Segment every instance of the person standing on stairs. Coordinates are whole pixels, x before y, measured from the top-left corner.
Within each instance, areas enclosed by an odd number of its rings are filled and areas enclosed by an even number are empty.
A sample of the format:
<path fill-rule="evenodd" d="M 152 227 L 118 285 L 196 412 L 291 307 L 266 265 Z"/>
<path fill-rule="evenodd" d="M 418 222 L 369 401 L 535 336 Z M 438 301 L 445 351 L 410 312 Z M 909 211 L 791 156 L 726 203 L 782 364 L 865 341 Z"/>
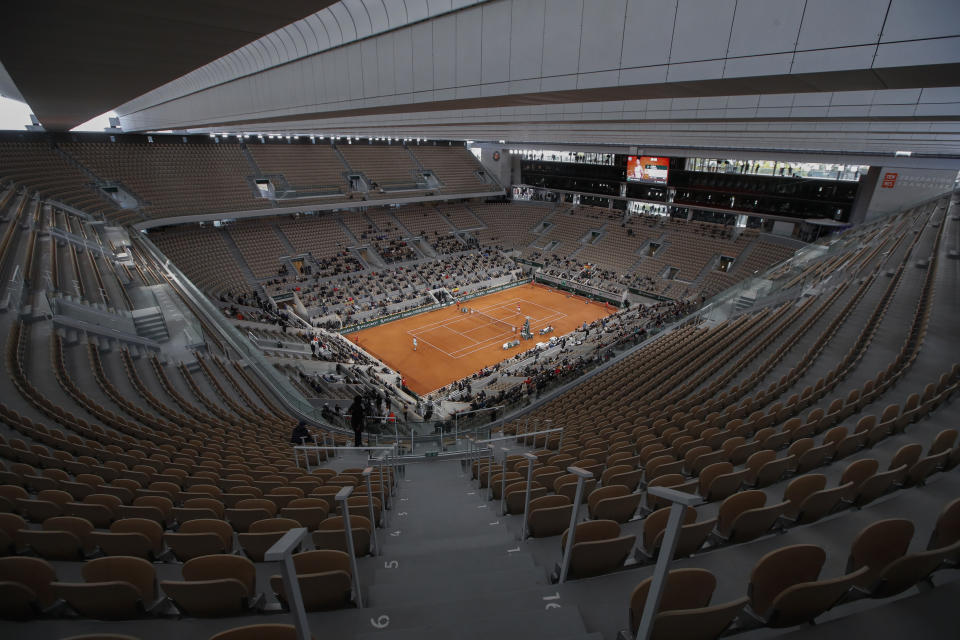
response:
<path fill-rule="evenodd" d="M 362 433 L 365 422 L 365 407 L 361 395 L 356 395 L 349 411 L 351 418 L 351 424 L 354 434 L 354 446 L 358 447 L 362 446 Z"/>

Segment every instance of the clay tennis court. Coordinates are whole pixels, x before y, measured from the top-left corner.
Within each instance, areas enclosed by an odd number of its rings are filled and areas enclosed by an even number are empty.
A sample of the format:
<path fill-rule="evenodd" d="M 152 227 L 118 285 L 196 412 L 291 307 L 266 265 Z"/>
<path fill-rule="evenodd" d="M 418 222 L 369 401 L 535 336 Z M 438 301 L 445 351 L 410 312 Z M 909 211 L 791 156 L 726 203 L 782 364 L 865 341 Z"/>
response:
<path fill-rule="evenodd" d="M 562 336 L 580 326 L 611 314 L 604 304 L 590 301 L 540 285 L 526 284 L 467 301 L 463 305 L 476 311 L 470 315 L 454 306 L 398 320 L 349 335 L 350 341 L 359 340 L 359 345 L 405 377 L 409 388 L 421 394 L 430 392 L 528 349 L 552 336 Z M 529 317 L 534 339 L 520 341 L 520 346 L 505 350 L 501 347 L 504 343 L 517 338 L 525 317 Z M 539 329 L 548 325 L 554 327 L 554 332 L 544 336 L 538 335 Z M 417 351 L 412 347 L 415 336 L 418 342 Z"/>

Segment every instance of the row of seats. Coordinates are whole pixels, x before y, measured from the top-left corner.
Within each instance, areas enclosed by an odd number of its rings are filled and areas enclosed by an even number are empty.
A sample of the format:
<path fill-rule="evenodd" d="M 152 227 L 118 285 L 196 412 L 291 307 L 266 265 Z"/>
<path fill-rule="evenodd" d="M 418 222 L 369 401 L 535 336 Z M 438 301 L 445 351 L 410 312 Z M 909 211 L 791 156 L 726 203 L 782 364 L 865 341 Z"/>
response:
<path fill-rule="evenodd" d="M 169 614 L 172 606 L 178 615 L 196 617 L 226 617 L 262 612 L 266 598 L 256 590 L 256 565 L 249 559 L 234 555 L 199 555 L 187 560 L 182 567 L 182 580 L 158 580 L 153 565 L 141 557 L 119 555 L 92 559 L 82 566 L 83 583 L 59 581 L 54 567 L 42 559 L 27 557 L 0 558 L 0 617 L 10 620 L 28 620 L 39 616 L 62 615 L 67 608 L 77 616 L 105 620 L 119 620 Z M 341 551 L 317 549 L 296 554 L 292 557 L 306 611 L 321 611 L 345 607 L 351 603 L 352 571 L 349 555 Z M 274 595 L 286 611 L 289 607 L 281 575 L 271 575 L 269 582 Z"/>
<path fill-rule="evenodd" d="M 658 612 L 653 622 L 651 638 L 716 638 L 732 627 L 732 631 L 744 631 L 758 626 L 789 627 L 809 622 L 838 605 L 863 598 L 889 598 L 925 581 L 937 570 L 960 568 L 960 502 L 960 498 L 947 505 L 938 517 L 931 539 L 924 550 L 908 553 L 915 523 L 905 519 L 878 520 L 864 528 L 852 542 L 844 574 L 833 578 L 820 578 L 827 554 L 822 547 L 809 544 L 798 544 L 779 548 L 764 555 L 752 569 L 746 596 L 721 604 L 710 604 L 718 578 L 708 570 L 696 568 L 672 570 L 668 573 Z M 633 590 L 628 604 L 631 634 L 637 633 L 652 580 L 648 577 Z"/>

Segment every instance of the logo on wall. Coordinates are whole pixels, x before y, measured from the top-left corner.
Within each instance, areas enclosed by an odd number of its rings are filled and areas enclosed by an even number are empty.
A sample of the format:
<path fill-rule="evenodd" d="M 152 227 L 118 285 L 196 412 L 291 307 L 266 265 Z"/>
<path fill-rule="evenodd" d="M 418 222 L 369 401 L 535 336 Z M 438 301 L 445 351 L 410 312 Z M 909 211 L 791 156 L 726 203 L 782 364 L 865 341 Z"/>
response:
<path fill-rule="evenodd" d="M 500 159 L 500 152 L 498 151 L 494 151 L 492 155 L 492 159 L 495 161 L 499 161 Z"/>
<path fill-rule="evenodd" d="M 898 173 L 894 172 L 885 173 L 881 184 L 881 188 L 885 188 L 890 189 L 894 188 L 898 177 Z"/>

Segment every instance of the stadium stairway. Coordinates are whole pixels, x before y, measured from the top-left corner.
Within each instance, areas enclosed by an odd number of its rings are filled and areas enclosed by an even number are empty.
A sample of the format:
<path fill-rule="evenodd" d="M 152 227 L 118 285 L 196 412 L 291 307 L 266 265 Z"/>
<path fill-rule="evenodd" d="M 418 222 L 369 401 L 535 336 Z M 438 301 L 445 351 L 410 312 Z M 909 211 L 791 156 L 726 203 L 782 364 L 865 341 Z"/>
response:
<path fill-rule="evenodd" d="M 399 497 L 382 538 L 385 542 L 382 556 L 375 558 L 376 568 L 366 596 L 373 629 L 355 634 L 357 639 L 406 640 L 455 637 L 467 640 L 486 638 L 492 633 L 502 638 L 533 640 L 601 639 L 599 633 L 588 634 L 577 606 L 556 602 L 556 589 L 549 584 L 545 568 L 536 564 L 531 554 L 523 552 L 496 508 L 468 484 L 458 462 L 408 465 Z"/>
<path fill-rule="evenodd" d="M 288 256 L 295 256 L 301 253 L 297 251 L 290 241 L 279 226 L 279 225 L 274 222 L 270 224 L 281 244 L 288 253 Z"/>
<path fill-rule="evenodd" d="M 459 230 L 472 229 L 478 229 L 487 228 L 487 226 L 480 218 L 476 213 L 468 204 L 464 204 L 463 207 L 476 222 L 476 224 Z"/>
<path fill-rule="evenodd" d="M 257 279 L 242 255 L 238 247 L 228 232 L 226 228 L 221 227 L 219 230 L 225 245 L 246 279 L 251 286 L 255 286 Z"/>

